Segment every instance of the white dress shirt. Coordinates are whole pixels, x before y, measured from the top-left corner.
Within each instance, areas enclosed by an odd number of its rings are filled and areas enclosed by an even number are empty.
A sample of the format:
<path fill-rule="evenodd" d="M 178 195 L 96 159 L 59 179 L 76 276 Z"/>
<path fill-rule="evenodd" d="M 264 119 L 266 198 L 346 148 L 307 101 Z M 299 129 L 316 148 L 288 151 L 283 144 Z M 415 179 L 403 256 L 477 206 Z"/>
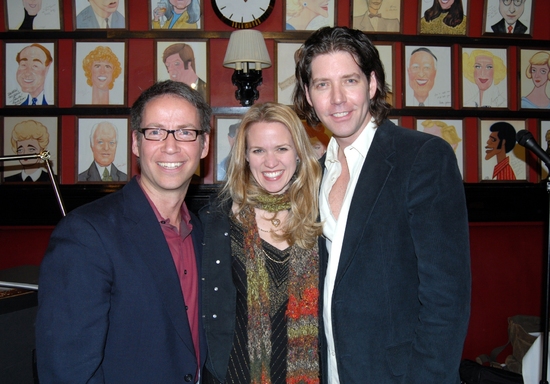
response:
<path fill-rule="evenodd" d="M 332 297 L 346 226 L 347 218 L 357 182 L 366 157 L 374 137 L 377 126 L 372 120 L 352 144 L 343 150 L 348 166 L 350 179 L 346 191 L 343 203 L 337 221 L 333 215 L 329 203 L 329 194 L 334 184 L 340 175 L 342 169 L 341 164 L 338 160 L 338 144 L 335 139 L 331 138 L 327 150 L 327 154 L 325 162 L 325 170 L 321 186 L 320 197 L 320 213 L 323 223 L 323 235 L 327 238 L 326 243 L 329 256 L 327 270 L 324 283 L 323 304 L 323 315 L 325 332 L 327 340 L 328 356 L 328 362 L 327 367 L 329 384 L 339 384 L 339 380 L 334 339 L 332 329 Z"/>

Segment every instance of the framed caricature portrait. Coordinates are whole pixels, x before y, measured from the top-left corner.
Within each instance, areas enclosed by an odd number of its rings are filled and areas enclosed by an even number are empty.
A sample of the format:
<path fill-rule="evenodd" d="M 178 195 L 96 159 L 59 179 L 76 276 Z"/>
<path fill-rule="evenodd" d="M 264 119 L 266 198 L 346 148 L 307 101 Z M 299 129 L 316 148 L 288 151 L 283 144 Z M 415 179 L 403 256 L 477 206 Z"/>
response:
<path fill-rule="evenodd" d="M 525 148 L 516 143 L 516 133 L 521 130 L 525 129 L 525 120 L 487 120 L 481 119 L 479 127 L 479 157 L 480 181 L 513 181 L 518 180 L 523 181 L 527 181 L 527 169 Z"/>
<path fill-rule="evenodd" d="M 215 140 L 215 171 L 214 169 L 215 177 L 215 182 L 221 182 L 225 180 L 226 174 L 228 157 L 234 142 L 237 131 L 241 121 L 241 117 L 237 115 L 220 115 L 215 117 L 215 131 L 216 135 Z"/>
<path fill-rule="evenodd" d="M 520 49 L 520 64 L 519 68 L 520 80 L 520 107 L 527 109 L 550 109 L 550 90 L 548 84 L 550 77 L 550 50 L 524 49 Z"/>
<path fill-rule="evenodd" d="M 507 35 L 509 37 L 531 37 L 532 33 L 533 14 L 534 4 L 535 0 L 485 0 L 483 34 Z"/>
<path fill-rule="evenodd" d="M 114 0 L 107 2 L 100 0 L 73 0 L 74 22 L 75 29 L 127 29 L 127 13 L 126 2 L 130 0 Z"/>
<path fill-rule="evenodd" d="M 78 118 L 78 132 L 76 140 L 77 152 L 77 172 L 75 179 L 79 182 L 89 183 L 98 182 L 125 182 L 129 180 L 128 120 L 127 118 L 100 117 L 96 118 Z"/>
<path fill-rule="evenodd" d="M 390 42 L 389 44 L 375 42 L 374 44 L 378 51 L 380 56 L 381 62 L 383 63 L 386 80 L 389 88 L 389 92 L 387 94 L 386 101 L 393 106 L 395 101 L 394 96 L 394 91 L 393 82 L 394 77 L 393 54 L 393 46 Z"/>
<path fill-rule="evenodd" d="M 440 1 L 442 0 L 419 0 L 419 27 L 418 29 L 420 34 L 442 35 L 459 35 L 466 36 L 468 29 L 468 0 Z"/>
<path fill-rule="evenodd" d="M 457 119 L 449 120 L 437 119 L 417 119 L 415 126 L 417 131 L 428 133 L 443 138 L 453 149 L 456 156 L 459 169 L 462 176 L 464 179 L 464 147 L 463 124 L 463 120 Z"/>
<path fill-rule="evenodd" d="M 150 29 L 159 29 L 180 30 L 184 29 L 189 30 L 202 30 L 202 14 L 203 0 L 189 0 L 189 3 L 184 9 L 177 4 L 182 2 L 181 1 L 175 0 L 149 0 Z"/>
<path fill-rule="evenodd" d="M 402 7 L 402 0 L 352 0 L 351 24 L 352 28 L 367 32 L 388 33 L 401 33 Z"/>
<path fill-rule="evenodd" d="M 539 128 L 540 135 L 540 141 L 541 147 L 545 150 L 547 154 L 550 154 L 550 120 L 540 120 L 540 130 Z M 540 180 L 548 179 L 549 175 L 549 171 L 546 165 L 543 161 L 540 161 L 541 165 L 541 169 Z"/>
<path fill-rule="evenodd" d="M 61 12 L 60 4 L 61 0 L 37 0 L 33 1 L 25 0 L 5 0 L 6 30 L 16 30 L 28 32 L 35 30 L 61 30 Z"/>
<path fill-rule="evenodd" d="M 295 86 L 295 65 L 289 65 L 289 63 L 295 63 L 295 54 L 302 45 L 302 41 L 276 41 L 275 51 L 276 49 L 276 76 L 275 99 L 280 103 L 288 105 L 293 105 L 292 96 Z"/>
<path fill-rule="evenodd" d="M 508 108 L 507 50 L 504 48 L 462 48 L 462 107 L 504 108 Z"/>
<path fill-rule="evenodd" d="M 39 43 L 27 42 L 5 43 L 5 84 L 4 102 L 6 106 L 50 106 L 56 104 L 56 100 L 55 77 L 57 72 L 56 47 L 56 43 L 42 41 Z"/>
<path fill-rule="evenodd" d="M 125 89 L 126 67 L 126 55 L 125 42 L 118 42 L 104 41 L 102 42 L 76 42 L 74 67 L 75 81 L 75 104 L 84 105 L 125 105 L 126 95 Z"/>
<path fill-rule="evenodd" d="M 57 174 L 59 160 L 58 153 L 58 117 L 3 117 L 3 156 L 39 154 L 46 149 L 50 154 L 50 163 L 54 174 Z M 50 182 L 47 167 L 42 160 L 38 159 L 31 159 L 3 161 L 2 178 L 4 183 L 15 182 Z"/>
<path fill-rule="evenodd" d="M 451 72 L 452 68 L 451 51 L 451 47 L 433 46 L 405 46 L 404 62 L 404 68 L 406 81 L 404 82 L 405 92 L 405 107 L 445 107 L 450 108 L 452 104 L 452 79 Z"/>
<path fill-rule="evenodd" d="M 322 27 L 328 26 L 333 27 L 335 24 L 336 13 L 335 12 L 335 0 L 318 1 L 288 0 L 283 0 L 285 20 L 283 27 L 283 31 L 293 31 L 316 30 Z"/>
<path fill-rule="evenodd" d="M 209 65 L 208 54 L 208 43 L 205 39 L 200 41 L 156 41 L 156 80 L 160 81 L 169 79 L 182 82 L 187 84 L 198 91 L 204 97 L 206 101 L 209 101 L 209 88 L 208 69 Z"/>

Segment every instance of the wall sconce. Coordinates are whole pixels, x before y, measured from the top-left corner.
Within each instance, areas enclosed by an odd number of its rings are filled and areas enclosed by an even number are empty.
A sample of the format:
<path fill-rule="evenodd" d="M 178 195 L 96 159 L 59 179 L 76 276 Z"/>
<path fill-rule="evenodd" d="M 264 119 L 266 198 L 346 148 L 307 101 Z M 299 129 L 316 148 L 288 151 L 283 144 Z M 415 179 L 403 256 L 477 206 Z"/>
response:
<path fill-rule="evenodd" d="M 262 84 L 262 68 L 267 68 L 271 66 L 271 62 L 264 39 L 260 31 L 247 29 L 249 30 L 238 30 L 231 33 L 229 43 L 223 63 L 223 67 L 234 68 L 235 70 L 232 76 L 232 83 L 237 86 L 235 96 L 242 106 L 251 106 L 259 97 L 259 92 L 256 87 Z"/>

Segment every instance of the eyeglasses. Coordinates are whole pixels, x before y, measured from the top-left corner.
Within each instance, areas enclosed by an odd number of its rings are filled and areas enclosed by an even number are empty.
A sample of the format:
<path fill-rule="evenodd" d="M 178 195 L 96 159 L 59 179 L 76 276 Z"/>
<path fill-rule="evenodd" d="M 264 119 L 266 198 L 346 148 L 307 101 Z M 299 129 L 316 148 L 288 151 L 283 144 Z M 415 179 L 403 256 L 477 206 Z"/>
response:
<path fill-rule="evenodd" d="M 505 6 L 509 6 L 512 2 L 513 1 L 514 5 L 518 7 L 522 5 L 524 1 L 524 0 L 501 0 L 502 2 Z"/>
<path fill-rule="evenodd" d="M 176 141 L 187 142 L 195 142 L 198 136 L 204 133 L 204 130 L 186 129 L 168 130 L 160 128 L 138 128 L 137 131 L 143 134 L 146 140 L 155 141 L 161 141 L 166 140 L 169 134 L 172 134 Z"/>

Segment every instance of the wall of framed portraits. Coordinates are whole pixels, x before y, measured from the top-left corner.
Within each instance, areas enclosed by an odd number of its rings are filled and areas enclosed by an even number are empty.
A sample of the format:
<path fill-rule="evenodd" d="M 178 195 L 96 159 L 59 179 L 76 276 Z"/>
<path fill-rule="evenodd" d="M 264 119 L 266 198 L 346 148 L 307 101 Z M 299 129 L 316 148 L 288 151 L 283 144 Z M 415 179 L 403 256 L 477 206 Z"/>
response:
<path fill-rule="evenodd" d="M 402 126 L 444 137 L 454 149 L 464 180 L 471 224 L 474 289 L 496 292 L 508 301 L 504 304 L 493 296 L 476 295 L 472 309 L 472 326 L 466 343 L 465 357 L 487 352 L 506 339 L 506 316 L 539 311 L 540 296 L 531 294 L 539 287 L 548 205 L 545 182 L 549 172 L 533 155 L 515 143 L 515 132 L 527 128 L 546 150 L 550 141 L 550 88 L 548 84 L 550 64 L 550 2 L 545 0 L 453 0 L 451 10 L 442 9 L 438 0 L 354 0 L 322 2 L 316 9 L 304 9 L 303 1 L 278 0 L 268 18 L 256 28 L 263 33 L 273 65 L 265 69 L 258 102 L 275 101 L 290 104 L 294 78 L 293 54 L 314 29 L 326 25 L 344 25 L 364 30 L 380 50 L 390 88 L 391 118 Z M 121 0 L 112 2 L 106 18 L 95 16 L 89 0 L 41 0 L 39 10 L 27 8 L 25 0 L 7 0 L 0 9 L 0 61 L 3 74 L 0 78 L 0 148 L 3 156 L 49 149 L 67 210 L 117 190 L 139 170 L 131 153 L 127 119 L 130 107 L 141 91 L 157 80 L 170 78 L 196 85 L 214 109 L 210 154 L 201 164 L 189 194 L 191 207 L 199 208 L 224 178 L 218 169 L 230 149 L 231 128 L 245 111 L 234 97 L 235 88 L 230 81 L 233 70 L 222 65 L 230 34 L 234 29 L 222 22 L 214 12 L 211 0 L 191 0 L 184 16 L 178 18 L 169 0 Z M 49 234 L 60 217 L 54 197 L 40 165 L 10 160 L 0 165 L 0 240 L 7 245 L 0 253 L 0 268 L 39 263 L 46 246 Z M 96 136 L 111 144 L 105 164 L 112 164 L 118 172 L 106 179 L 93 167 Z M 506 151 L 497 155 L 493 138 L 495 129 L 508 133 Z M 513 279 L 526 288 L 525 297 L 507 283 Z M 17 246 L 26 242 L 29 235 L 35 240 L 31 250 Z M 504 266 L 499 273 L 487 272 L 497 264 Z M 33 132 L 33 144 L 27 138 L 18 132 Z M 501 333 L 492 337 L 486 330 L 495 328 Z M 179 62 L 192 63 L 184 70 L 178 69 Z M 506 273 L 504 267 L 514 271 L 514 277 Z"/>

